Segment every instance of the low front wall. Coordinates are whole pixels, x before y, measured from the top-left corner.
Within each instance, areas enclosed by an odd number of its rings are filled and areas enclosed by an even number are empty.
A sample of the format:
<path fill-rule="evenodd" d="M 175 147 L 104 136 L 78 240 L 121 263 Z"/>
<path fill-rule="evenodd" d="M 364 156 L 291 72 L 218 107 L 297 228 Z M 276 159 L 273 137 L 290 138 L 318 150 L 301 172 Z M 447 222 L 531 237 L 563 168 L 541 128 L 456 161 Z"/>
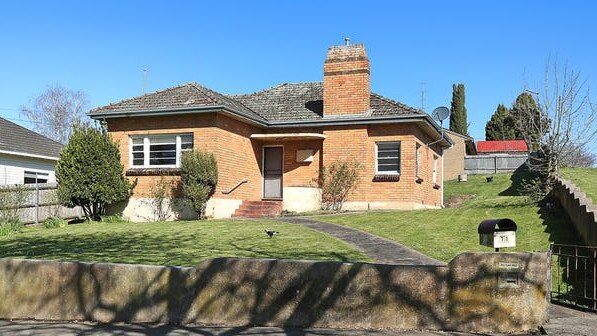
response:
<path fill-rule="evenodd" d="M 586 245 L 593 246 L 597 246 L 597 208 L 589 197 L 572 183 L 564 179 L 558 178 L 555 183 L 552 192 L 566 211 L 572 222 L 576 230 Z"/>
<path fill-rule="evenodd" d="M 0 259 L 0 319 L 78 320 L 82 321 L 190 324 L 225 326 L 288 326 L 351 329 L 413 329 L 454 330 L 484 332 L 511 332 L 535 329 L 547 320 L 548 261 L 546 253 L 466 253 L 457 257 L 447 266 L 415 266 L 330 262 L 220 258 L 206 261 L 193 268 L 148 266 L 117 264 Z"/>

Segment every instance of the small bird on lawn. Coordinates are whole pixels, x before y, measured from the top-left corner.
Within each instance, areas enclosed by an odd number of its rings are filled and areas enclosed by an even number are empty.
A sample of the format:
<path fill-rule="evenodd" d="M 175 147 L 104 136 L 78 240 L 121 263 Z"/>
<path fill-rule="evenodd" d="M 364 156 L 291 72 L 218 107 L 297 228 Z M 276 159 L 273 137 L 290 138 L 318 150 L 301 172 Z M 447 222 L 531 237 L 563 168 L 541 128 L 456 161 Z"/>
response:
<path fill-rule="evenodd" d="M 265 233 L 270 237 L 268 238 L 272 238 L 275 235 L 280 233 L 277 231 L 275 231 L 271 229 L 265 229 Z"/>

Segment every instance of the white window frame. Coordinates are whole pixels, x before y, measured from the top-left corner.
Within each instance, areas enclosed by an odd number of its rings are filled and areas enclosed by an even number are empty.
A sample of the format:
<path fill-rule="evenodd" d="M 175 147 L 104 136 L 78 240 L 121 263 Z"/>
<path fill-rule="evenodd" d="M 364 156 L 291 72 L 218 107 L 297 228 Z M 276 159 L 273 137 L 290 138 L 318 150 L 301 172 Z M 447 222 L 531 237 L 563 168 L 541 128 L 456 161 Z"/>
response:
<path fill-rule="evenodd" d="M 47 183 L 50 181 L 49 177 L 49 173 L 30 170 L 25 170 L 23 173 L 23 184 L 32 184 Z M 26 183 L 25 180 L 27 177 L 32 178 L 34 178 L 30 176 L 36 176 L 34 177 L 36 181 L 37 182 L 31 183 Z M 39 182 L 40 179 L 44 179 L 47 181 L 45 182 Z"/>
<path fill-rule="evenodd" d="M 378 175 L 400 175 L 401 163 L 401 155 L 402 151 L 401 142 L 399 141 L 381 141 L 375 143 L 375 174 Z M 399 150 L 398 157 L 398 170 L 396 171 L 379 171 L 379 164 L 378 157 L 379 145 L 382 144 L 398 144 L 398 152 Z"/>
<path fill-rule="evenodd" d="M 180 167 L 180 159 L 183 152 L 190 149 L 182 150 L 182 136 L 191 136 L 194 143 L 194 138 L 193 133 L 178 133 L 176 134 L 155 134 L 133 135 L 129 136 L 129 165 L 131 169 L 154 168 L 176 168 Z M 150 165 L 150 139 L 154 138 L 168 138 L 174 136 L 176 149 L 176 157 L 175 164 L 163 165 Z M 133 150 L 133 142 L 137 139 L 143 139 L 143 157 L 144 161 L 143 165 L 134 165 Z M 190 150 L 195 146 L 193 145 Z"/>
<path fill-rule="evenodd" d="M 420 169 L 420 149 L 422 146 L 417 142 L 415 145 L 415 177 L 419 178 L 421 170 Z"/>
<path fill-rule="evenodd" d="M 437 163 L 439 159 L 439 156 L 434 154 L 433 155 L 433 161 L 432 182 L 435 184 L 437 184 Z"/>

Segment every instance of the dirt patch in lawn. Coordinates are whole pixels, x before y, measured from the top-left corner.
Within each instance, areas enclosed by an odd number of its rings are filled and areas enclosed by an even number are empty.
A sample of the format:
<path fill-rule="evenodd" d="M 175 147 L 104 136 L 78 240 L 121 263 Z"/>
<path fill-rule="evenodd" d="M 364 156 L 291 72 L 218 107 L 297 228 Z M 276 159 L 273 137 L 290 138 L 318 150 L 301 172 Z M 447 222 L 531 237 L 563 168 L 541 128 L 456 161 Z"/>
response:
<path fill-rule="evenodd" d="M 444 201 L 444 206 L 447 208 L 457 208 L 461 206 L 467 201 L 476 198 L 476 195 L 472 194 L 456 194 L 458 195 L 453 195 L 448 198 Z"/>

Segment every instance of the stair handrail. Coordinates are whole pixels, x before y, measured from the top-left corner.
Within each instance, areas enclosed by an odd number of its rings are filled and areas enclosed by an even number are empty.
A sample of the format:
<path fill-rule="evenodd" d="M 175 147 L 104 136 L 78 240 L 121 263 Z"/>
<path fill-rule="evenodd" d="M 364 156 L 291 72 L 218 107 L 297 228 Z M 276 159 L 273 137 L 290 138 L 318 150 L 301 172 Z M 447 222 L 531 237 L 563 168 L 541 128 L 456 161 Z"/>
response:
<path fill-rule="evenodd" d="M 226 191 L 224 190 L 221 191 L 222 194 L 226 194 L 226 195 L 231 193 L 241 185 L 249 182 L 248 179 L 244 179 L 240 181 L 234 186 L 230 189 Z"/>

